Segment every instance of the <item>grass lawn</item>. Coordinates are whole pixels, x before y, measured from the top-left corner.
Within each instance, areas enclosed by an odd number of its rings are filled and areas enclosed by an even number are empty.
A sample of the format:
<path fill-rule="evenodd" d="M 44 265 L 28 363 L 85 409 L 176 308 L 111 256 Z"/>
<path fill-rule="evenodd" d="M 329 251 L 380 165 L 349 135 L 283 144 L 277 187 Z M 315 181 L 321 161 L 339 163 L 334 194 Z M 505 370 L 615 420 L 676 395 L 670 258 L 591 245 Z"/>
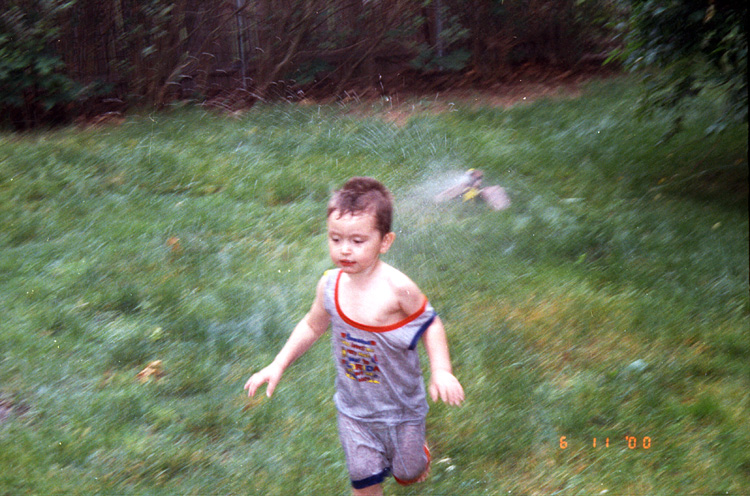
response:
<path fill-rule="evenodd" d="M 0 133 L 0 495 L 50 494 L 175 495 L 348 495 L 348 479 L 335 427 L 332 357 L 326 338 L 288 370 L 273 399 L 246 399 L 242 386 L 251 373 L 269 362 L 312 302 L 316 281 L 331 265 L 325 241 L 325 206 L 329 193 L 352 175 L 374 175 L 396 194 L 396 243 L 385 259 L 410 275 L 430 298 L 446 325 L 455 370 L 468 395 L 462 408 L 432 405 L 427 430 L 435 461 L 429 481 L 408 489 L 388 483 L 385 491 L 396 495 L 566 494 L 747 494 L 750 487 L 750 310 L 748 286 L 748 126 L 706 137 L 703 132 L 719 112 L 713 101 L 701 102 L 685 121 L 686 131 L 663 143 L 671 116 L 638 122 L 632 81 L 622 79 L 588 83 L 577 98 L 545 98 L 505 108 L 483 107 L 472 100 L 451 101 L 432 99 L 319 106 L 259 105 L 241 116 L 225 117 L 190 108 L 131 115 L 122 125 L 90 129 L 70 128 L 19 135 Z M 479 203 L 434 204 L 430 199 L 461 172 L 472 167 L 485 171 L 485 183 L 504 186 L 513 204 L 498 213 Z M 135 376 L 154 360 L 161 360 L 161 374 L 142 383 Z"/>

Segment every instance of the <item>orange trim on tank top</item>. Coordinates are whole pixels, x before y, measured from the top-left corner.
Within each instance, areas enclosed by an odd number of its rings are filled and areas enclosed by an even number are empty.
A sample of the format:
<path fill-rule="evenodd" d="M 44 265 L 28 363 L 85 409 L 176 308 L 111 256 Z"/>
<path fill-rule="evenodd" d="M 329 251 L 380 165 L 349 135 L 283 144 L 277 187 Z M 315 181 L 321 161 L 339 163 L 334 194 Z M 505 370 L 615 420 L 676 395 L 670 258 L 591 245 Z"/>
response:
<path fill-rule="evenodd" d="M 390 325 L 382 326 L 373 326 L 359 323 L 346 316 L 340 306 L 339 301 L 338 294 L 340 278 L 343 272 L 344 271 L 339 271 L 336 281 L 334 297 L 336 309 L 338 313 L 344 322 L 358 329 L 370 332 L 380 333 L 394 330 L 406 325 L 419 317 L 426 309 L 428 301 L 426 297 L 425 297 L 421 308 L 413 314 L 398 322 Z"/>

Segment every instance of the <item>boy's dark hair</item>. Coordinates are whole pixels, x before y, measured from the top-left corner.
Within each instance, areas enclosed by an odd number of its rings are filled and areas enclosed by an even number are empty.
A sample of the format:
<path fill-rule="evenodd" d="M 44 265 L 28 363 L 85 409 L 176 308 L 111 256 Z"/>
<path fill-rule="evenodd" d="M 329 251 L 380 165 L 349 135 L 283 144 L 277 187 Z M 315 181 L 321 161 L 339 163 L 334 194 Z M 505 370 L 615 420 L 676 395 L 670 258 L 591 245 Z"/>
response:
<path fill-rule="evenodd" d="M 340 190 L 335 191 L 328 205 L 327 217 L 337 210 L 339 217 L 348 214 L 356 215 L 365 212 L 374 213 L 376 221 L 376 226 L 382 237 L 391 231 L 392 218 L 393 214 L 392 196 L 388 189 L 380 182 L 370 177 L 353 177 L 346 182 Z"/>

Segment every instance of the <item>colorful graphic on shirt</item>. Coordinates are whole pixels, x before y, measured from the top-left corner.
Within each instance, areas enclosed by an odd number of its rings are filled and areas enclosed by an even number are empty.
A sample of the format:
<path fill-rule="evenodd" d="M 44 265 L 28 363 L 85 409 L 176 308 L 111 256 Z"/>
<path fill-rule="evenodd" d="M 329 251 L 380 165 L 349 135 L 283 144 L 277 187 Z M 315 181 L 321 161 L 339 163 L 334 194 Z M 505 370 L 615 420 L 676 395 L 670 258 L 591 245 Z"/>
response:
<path fill-rule="evenodd" d="M 356 338 L 347 333 L 341 332 L 341 352 L 342 356 L 341 360 L 347 377 L 358 382 L 364 382 L 380 384 L 380 372 L 375 348 L 377 345 L 376 341 L 369 341 Z"/>

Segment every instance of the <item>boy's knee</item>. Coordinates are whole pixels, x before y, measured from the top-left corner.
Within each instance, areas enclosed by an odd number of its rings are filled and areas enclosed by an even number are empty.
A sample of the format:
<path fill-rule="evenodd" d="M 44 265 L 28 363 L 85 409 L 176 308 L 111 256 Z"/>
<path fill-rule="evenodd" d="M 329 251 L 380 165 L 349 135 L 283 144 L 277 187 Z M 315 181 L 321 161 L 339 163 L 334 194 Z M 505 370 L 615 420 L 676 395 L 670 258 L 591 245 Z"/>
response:
<path fill-rule="evenodd" d="M 397 482 L 401 485 L 408 485 L 423 481 L 426 477 L 429 470 L 431 457 L 428 447 L 424 446 L 424 457 L 416 457 L 408 463 L 401 463 L 399 467 L 394 466 L 392 470 L 392 474 Z"/>
<path fill-rule="evenodd" d="M 424 463 L 414 464 L 409 467 L 404 467 L 400 470 L 396 470 L 394 469 L 392 474 L 397 483 L 405 486 L 420 482 L 425 478 L 429 465 L 428 461 L 424 459 Z"/>

